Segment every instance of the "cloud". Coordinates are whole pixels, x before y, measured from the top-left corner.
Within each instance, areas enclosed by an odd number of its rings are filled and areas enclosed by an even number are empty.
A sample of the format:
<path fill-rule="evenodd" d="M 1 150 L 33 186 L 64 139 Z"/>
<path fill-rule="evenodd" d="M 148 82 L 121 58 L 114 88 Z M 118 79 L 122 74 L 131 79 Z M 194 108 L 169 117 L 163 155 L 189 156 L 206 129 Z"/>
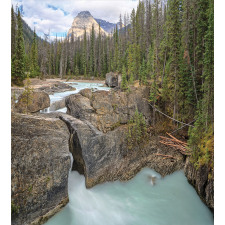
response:
<path fill-rule="evenodd" d="M 50 31 L 56 33 L 64 33 L 68 31 L 72 23 L 75 16 L 81 11 L 88 10 L 92 14 L 94 18 L 102 19 L 114 23 L 118 22 L 120 14 L 128 13 L 130 14 L 132 9 L 137 7 L 138 0 L 74 0 L 63 0 L 65 1 L 57 0 L 12 0 L 13 5 L 23 6 L 24 17 L 23 18 L 29 26 L 33 29 L 35 28 L 39 33 L 48 33 L 50 29 Z"/>

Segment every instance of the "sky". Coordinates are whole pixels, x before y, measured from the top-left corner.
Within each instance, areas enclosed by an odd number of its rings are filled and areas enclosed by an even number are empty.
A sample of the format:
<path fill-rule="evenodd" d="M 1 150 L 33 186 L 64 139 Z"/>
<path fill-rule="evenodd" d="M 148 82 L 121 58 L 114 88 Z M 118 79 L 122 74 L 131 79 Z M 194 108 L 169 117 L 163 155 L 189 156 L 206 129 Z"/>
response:
<path fill-rule="evenodd" d="M 119 14 L 131 13 L 132 9 L 137 7 L 138 0 L 79 0 L 11 0 L 15 10 L 16 5 L 19 7 L 23 6 L 23 18 L 29 26 L 33 29 L 35 28 L 36 31 L 39 36 L 43 36 L 43 33 L 50 33 L 51 39 L 55 39 L 56 33 L 58 37 L 64 37 L 67 32 L 71 26 L 74 18 L 81 11 L 90 11 L 90 12 L 94 18 L 103 19 L 110 22 L 115 23 L 119 21 Z"/>

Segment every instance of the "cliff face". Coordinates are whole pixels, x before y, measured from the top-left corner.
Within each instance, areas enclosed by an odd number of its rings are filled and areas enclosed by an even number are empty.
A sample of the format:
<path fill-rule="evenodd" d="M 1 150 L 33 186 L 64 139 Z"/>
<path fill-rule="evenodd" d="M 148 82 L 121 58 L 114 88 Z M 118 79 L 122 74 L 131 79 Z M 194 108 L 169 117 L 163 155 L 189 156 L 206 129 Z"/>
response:
<path fill-rule="evenodd" d="M 50 217 L 60 210 L 68 201 L 68 174 L 70 169 L 71 163 L 68 144 L 69 136 L 69 132 L 67 127 L 61 120 L 54 118 L 46 118 L 35 116 L 20 114 L 12 114 L 12 139 L 11 162 L 11 189 L 12 223 L 13 225 L 24 224 L 42 224 Z"/>
<path fill-rule="evenodd" d="M 135 113 L 136 109 L 143 114 L 146 120 L 150 118 L 150 108 L 146 99 L 149 92 L 149 88 L 143 87 L 144 88 L 134 89 L 129 93 L 117 91 L 99 91 L 93 92 L 87 89 L 82 90 L 79 94 L 72 95 L 66 98 L 67 113 L 71 115 L 61 114 L 60 118 L 66 123 L 70 131 L 70 150 L 73 155 L 74 160 L 72 169 L 76 170 L 85 175 L 86 187 L 90 188 L 97 184 L 107 181 L 122 180 L 128 180 L 135 176 L 143 167 L 147 166 L 155 170 L 164 176 L 178 170 L 182 169 L 184 160 L 183 156 L 177 151 L 168 148 L 159 143 L 156 137 L 147 136 L 140 145 L 135 145 L 130 149 L 127 144 L 128 130 L 128 122 Z M 171 154 L 174 158 L 164 159 L 156 154 Z"/>
<path fill-rule="evenodd" d="M 84 30 L 86 29 L 86 32 L 87 36 L 90 36 L 92 28 L 92 25 L 94 25 L 95 35 L 98 36 L 99 30 L 99 25 L 97 22 L 90 13 L 89 11 L 84 11 L 82 12 L 81 12 L 75 17 L 71 27 L 68 32 L 67 36 L 69 37 L 73 34 L 75 38 L 81 37 L 82 38 L 84 34 Z M 100 31 L 101 35 L 109 35 L 107 32 L 100 27 Z"/>
<path fill-rule="evenodd" d="M 214 178 L 208 178 L 208 171 L 207 166 L 200 166 L 200 168 L 196 169 L 192 163 L 191 164 L 190 159 L 187 159 L 186 163 L 184 168 L 185 174 L 189 182 L 196 190 L 198 194 L 204 203 L 212 210 L 214 210 Z"/>
<path fill-rule="evenodd" d="M 115 30 L 117 26 L 117 29 L 120 29 L 120 22 L 119 22 L 115 24 L 116 23 L 111 23 L 107 21 L 100 19 L 96 19 L 95 17 L 95 19 L 106 32 L 111 33 L 114 31 L 114 28 Z M 122 29 L 124 26 L 124 24 L 122 24 Z"/>

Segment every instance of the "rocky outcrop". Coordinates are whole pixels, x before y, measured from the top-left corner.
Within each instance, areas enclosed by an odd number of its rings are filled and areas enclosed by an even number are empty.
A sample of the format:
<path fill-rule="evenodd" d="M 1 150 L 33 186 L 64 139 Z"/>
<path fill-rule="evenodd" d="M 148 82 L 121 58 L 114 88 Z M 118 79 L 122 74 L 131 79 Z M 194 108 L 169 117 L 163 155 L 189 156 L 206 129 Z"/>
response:
<path fill-rule="evenodd" d="M 67 113 L 72 116 L 81 120 L 87 120 L 99 130 L 105 133 L 115 128 L 122 124 L 126 124 L 132 117 L 135 113 L 136 109 L 143 114 L 145 118 L 147 123 L 149 123 L 150 113 L 150 108 L 147 100 L 149 94 L 149 90 L 146 86 L 138 89 L 134 88 L 133 87 L 130 93 L 118 91 L 99 91 L 93 92 L 87 89 L 82 91 L 77 94 L 71 95 L 65 99 L 67 109 Z"/>
<path fill-rule="evenodd" d="M 96 19 L 95 17 L 95 19 L 101 26 L 105 31 L 109 33 L 113 33 L 114 32 L 114 28 L 115 30 L 117 25 L 117 29 L 120 29 L 120 27 L 122 24 L 122 28 L 125 27 L 123 23 L 121 24 L 120 23 L 120 22 L 115 23 L 111 23 L 107 21 L 100 19 Z"/>
<path fill-rule="evenodd" d="M 30 115 L 18 114 L 12 114 L 12 138 L 11 161 L 11 189 L 12 223 L 13 225 L 26 224 L 42 224 L 50 217 L 60 210 L 68 201 L 68 174 L 71 166 L 71 162 L 68 144 L 69 136 L 69 132 L 65 123 L 58 119 L 54 118 L 49 118 Z"/>
<path fill-rule="evenodd" d="M 24 93 L 21 94 L 19 98 L 17 103 L 15 105 L 15 112 L 20 113 L 34 113 L 39 111 L 50 106 L 50 99 L 48 94 L 44 92 L 31 92 L 28 96 L 24 95 Z"/>
<path fill-rule="evenodd" d="M 48 94 L 51 95 L 55 93 L 61 92 L 72 91 L 77 89 L 65 83 L 61 82 L 52 82 L 52 84 L 50 85 L 42 86 L 37 88 L 37 90 L 42 91 L 43 91 Z"/>
<path fill-rule="evenodd" d="M 71 27 L 68 32 L 67 36 L 68 36 L 70 39 L 73 34 L 74 38 L 79 38 L 77 37 L 83 38 L 85 30 L 86 28 L 86 35 L 89 36 L 91 35 L 92 28 L 92 24 L 94 27 L 94 31 L 97 37 L 98 35 L 99 29 L 99 25 L 95 19 L 93 17 L 89 11 L 83 11 L 79 13 L 78 14 L 74 19 Z M 104 30 L 100 27 L 100 31 L 101 35 L 105 35 L 108 36 L 109 34 Z"/>
<path fill-rule="evenodd" d="M 61 109 L 65 107 L 65 99 L 63 99 L 52 103 L 50 106 L 49 110 L 53 112 L 59 109 Z"/>
<path fill-rule="evenodd" d="M 209 178 L 209 172 L 207 166 L 204 165 L 199 167 L 198 169 L 194 167 L 193 163 L 190 162 L 190 159 L 187 159 L 186 163 L 184 168 L 185 174 L 189 182 L 196 190 L 198 194 L 204 203 L 212 210 L 214 210 L 214 180 L 213 178 Z"/>
<path fill-rule="evenodd" d="M 128 180 L 135 176 L 143 167 L 148 166 L 154 169 L 162 175 L 164 176 L 178 170 L 183 168 L 183 156 L 178 152 L 174 152 L 173 150 L 165 149 L 164 146 L 159 146 L 158 141 L 154 138 L 150 138 L 150 140 L 145 142 L 142 146 L 135 146 L 130 150 L 127 149 L 127 143 L 126 138 L 128 133 L 126 125 L 120 126 L 115 130 L 104 133 L 95 128 L 89 121 L 85 120 L 82 121 L 69 115 L 61 114 L 60 117 L 67 125 L 71 133 L 70 140 L 70 151 L 72 152 L 74 160 L 72 169 L 76 170 L 85 175 L 86 185 L 87 189 L 95 185 L 106 181 L 123 180 Z M 173 155 L 176 159 L 163 159 L 154 153 L 167 154 Z"/>
<path fill-rule="evenodd" d="M 120 87 L 121 81 L 121 74 L 113 73 L 114 72 L 110 72 L 106 74 L 106 78 L 105 83 L 108 87 Z"/>

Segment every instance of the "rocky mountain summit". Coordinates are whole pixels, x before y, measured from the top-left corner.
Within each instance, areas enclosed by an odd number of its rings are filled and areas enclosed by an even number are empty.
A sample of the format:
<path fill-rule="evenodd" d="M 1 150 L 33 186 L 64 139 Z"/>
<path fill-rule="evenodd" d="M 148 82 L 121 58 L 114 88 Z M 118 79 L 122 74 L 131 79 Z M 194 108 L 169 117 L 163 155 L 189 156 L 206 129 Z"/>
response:
<path fill-rule="evenodd" d="M 113 23 L 100 19 L 96 19 L 95 17 L 95 19 L 105 31 L 109 33 L 113 32 L 116 27 L 117 24 L 117 29 L 119 29 L 120 25 L 119 21 L 118 23 Z M 123 27 L 124 27 L 123 23 L 122 26 Z"/>
<path fill-rule="evenodd" d="M 75 17 L 71 27 L 68 32 L 68 37 L 71 37 L 72 35 L 73 34 L 75 38 L 82 37 L 84 34 L 84 30 L 86 29 L 87 36 L 90 36 L 92 27 L 94 24 L 95 34 L 98 35 L 99 29 L 99 25 L 97 21 L 94 18 L 89 11 L 82 11 Z M 110 34 L 100 27 L 100 31 L 102 35 L 104 35 L 108 36 Z"/>

